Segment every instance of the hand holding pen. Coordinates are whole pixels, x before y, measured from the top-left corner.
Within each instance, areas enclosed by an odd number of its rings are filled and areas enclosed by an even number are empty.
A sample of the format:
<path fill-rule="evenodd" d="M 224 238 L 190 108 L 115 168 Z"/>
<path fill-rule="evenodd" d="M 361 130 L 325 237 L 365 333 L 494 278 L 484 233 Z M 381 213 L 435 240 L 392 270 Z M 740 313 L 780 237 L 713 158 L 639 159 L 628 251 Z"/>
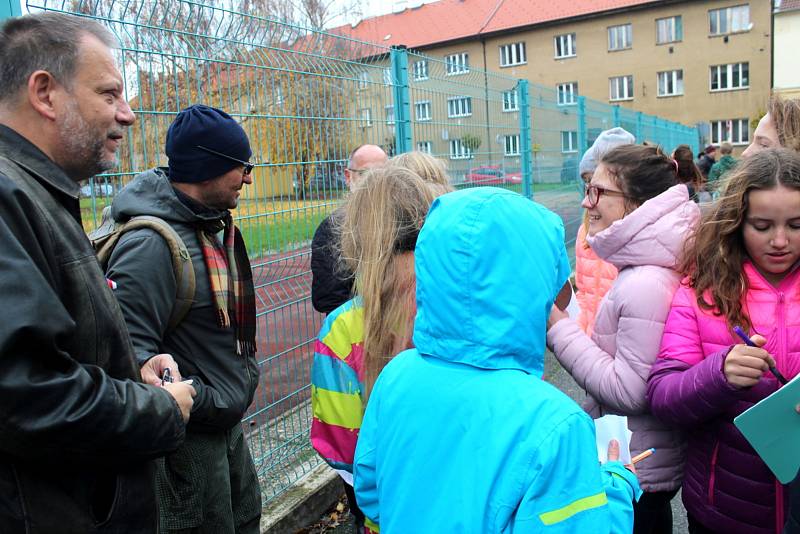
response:
<path fill-rule="evenodd" d="M 725 360 L 723 370 L 727 381 L 732 385 L 743 388 L 755 385 L 760 379 L 765 371 L 769 370 L 782 384 L 787 383 L 785 379 L 775 367 L 775 360 L 767 351 L 761 348 L 766 342 L 765 338 L 757 334 L 749 338 L 740 327 L 736 326 L 733 331 L 744 341 L 746 345 L 735 345 L 728 354 Z"/>

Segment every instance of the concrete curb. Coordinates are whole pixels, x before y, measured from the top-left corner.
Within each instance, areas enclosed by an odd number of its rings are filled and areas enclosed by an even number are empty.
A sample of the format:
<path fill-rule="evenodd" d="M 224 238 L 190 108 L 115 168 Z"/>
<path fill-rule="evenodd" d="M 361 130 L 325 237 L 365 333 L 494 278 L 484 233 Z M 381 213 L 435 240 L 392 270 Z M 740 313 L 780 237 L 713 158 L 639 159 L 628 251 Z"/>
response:
<path fill-rule="evenodd" d="M 326 464 L 322 464 L 309 472 L 268 505 L 263 511 L 260 529 L 262 534 L 291 534 L 317 521 L 327 509 L 333 505 L 344 492 L 343 483 L 339 475 Z"/>

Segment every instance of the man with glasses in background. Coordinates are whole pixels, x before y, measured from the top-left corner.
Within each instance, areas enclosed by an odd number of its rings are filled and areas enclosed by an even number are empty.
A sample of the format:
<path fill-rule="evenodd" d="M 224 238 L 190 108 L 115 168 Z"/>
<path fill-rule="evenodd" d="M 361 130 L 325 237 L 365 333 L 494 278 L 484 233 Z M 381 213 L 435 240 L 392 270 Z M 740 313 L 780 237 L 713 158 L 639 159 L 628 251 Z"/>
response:
<path fill-rule="evenodd" d="M 338 209 L 322 221 L 315 232 L 312 242 L 311 264 L 312 278 L 311 294 L 313 308 L 326 315 L 350 299 L 353 286 L 353 276 L 340 259 L 338 237 L 336 233 L 337 219 L 339 215 Z M 344 171 L 345 181 L 350 190 L 367 170 L 384 165 L 388 160 L 388 156 L 380 146 L 365 144 L 354 149 L 350 155 L 347 167 Z"/>
<path fill-rule="evenodd" d="M 192 306 L 176 326 L 170 321 L 178 290 L 171 252 L 165 238 L 150 227 L 124 232 L 108 260 L 106 276 L 112 281 L 140 363 L 160 352 L 172 354 L 184 379 L 192 379 L 197 392 L 184 445 L 158 463 L 157 480 L 162 532 L 259 533 L 261 502 L 259 482 L 240 422 L 252 401 L 258 382 L 258 368 L 255 358 L 255 296 L 250 264 L 241 234 L 233 223 L 230 210 L 237 207 L 243 186 L 252 183 L 251 147 L 244 129 L 222 110 L 196 104 L 180 112 L 168 129 L 166 141 L 167 168 L 155 168 L 140 174 L 117 195 L 112 206 L 112 216 L 119 224 L 141 214 L 157 217 L 169 224 L 179 235 L 191 256 L 196 284 Z"/>

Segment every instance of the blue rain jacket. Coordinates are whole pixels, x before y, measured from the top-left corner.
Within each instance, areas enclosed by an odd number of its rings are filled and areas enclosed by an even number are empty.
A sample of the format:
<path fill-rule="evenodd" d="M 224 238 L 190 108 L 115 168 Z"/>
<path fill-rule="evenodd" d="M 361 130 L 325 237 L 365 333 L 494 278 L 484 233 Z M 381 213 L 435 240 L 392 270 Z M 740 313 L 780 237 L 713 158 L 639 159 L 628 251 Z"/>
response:
<path fill-rule="evenodd" d="M 415 348 L 400 353 L 383 369 L 369 399 L 355 453 L 355 491 L 360 508 L 387 533 L 459 532 L 474 533 L 548 532 L 631 533 L 633 519 L 632 502 L 640 493 L 635 477 L 616 461 L 601 469 L 596 452 L 593 421 L 570 398 L 541 379 L 544 361 L 546 321 L 555 297 L 569 275 L 562 222 L 555 214 L 515 193 L 501 189 L 484 187 L 449 193 L 434 201 L 416 245 L 417 311 L 414 333 Z"/>

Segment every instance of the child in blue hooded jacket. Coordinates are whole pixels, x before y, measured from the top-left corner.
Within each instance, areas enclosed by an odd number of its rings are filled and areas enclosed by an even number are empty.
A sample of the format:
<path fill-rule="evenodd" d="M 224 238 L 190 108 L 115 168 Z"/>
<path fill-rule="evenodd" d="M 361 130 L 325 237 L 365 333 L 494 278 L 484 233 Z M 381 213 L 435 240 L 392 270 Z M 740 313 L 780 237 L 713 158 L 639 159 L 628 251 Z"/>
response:
<path fill-rule="evenodd" d="M 629 533 L 632 529 L 632 501 L 641 493 L 635 476 L 618 462 L 598 463 L 593 423 L 581 408 L 559 390 L 541 380 L 544 363 L 546 323 L 553 301 L 569 275 L 562 222 L 555 214 L 517 194 L 502 189 L 481 187 L 447 194 L 434 201 L 418 239 L 415 254 L 417 312 L 413 337 L 415 348 L 400 353 L 381 371 L 368 402 L 355 454 L 354 477 L 357 502 L 367 517 L 379 525 L 383 534 L 414 532 L 472 532 L 476 533 L 551 532 Z"/>

